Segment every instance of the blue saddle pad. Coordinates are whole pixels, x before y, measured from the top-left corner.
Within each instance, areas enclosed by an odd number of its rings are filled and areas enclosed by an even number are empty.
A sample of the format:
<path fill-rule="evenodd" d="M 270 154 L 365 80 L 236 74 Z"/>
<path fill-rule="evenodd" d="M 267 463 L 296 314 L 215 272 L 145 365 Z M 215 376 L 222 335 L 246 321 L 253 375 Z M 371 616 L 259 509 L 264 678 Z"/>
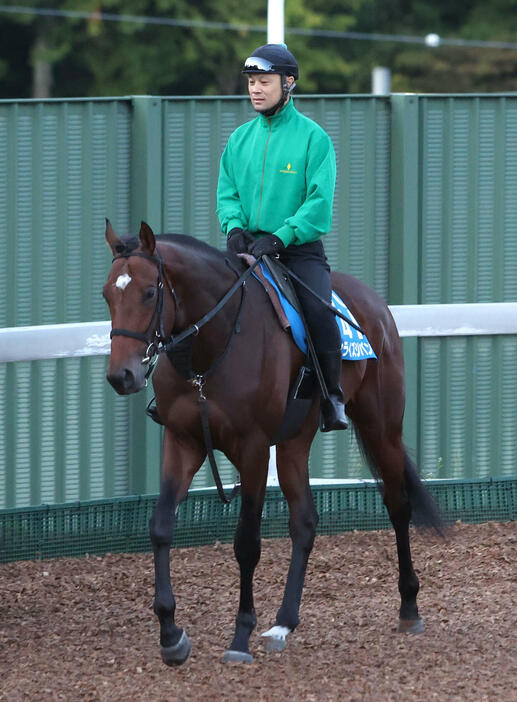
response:
<path fill-rule="evenodd" d="M 336 316 L 336 321 L 341 336 L 342 359 L 347 360 L 360 360 L 377 357 L 366 336 L 351 326 L 341 318 Z M 301 317 L 279 289 L 265 265 L 261 263 L 261 270 L 266 279 L 270 282 L 277 292 L 283 308 L 289 322 L 294 341 L 303 353 L 307 353 L 307 346 L 305 332 Z M 337 294 L 333 290 L 332 295 L 332 305 L 335 307 L 353 322 L 358 324 L 351 312 Z"/>

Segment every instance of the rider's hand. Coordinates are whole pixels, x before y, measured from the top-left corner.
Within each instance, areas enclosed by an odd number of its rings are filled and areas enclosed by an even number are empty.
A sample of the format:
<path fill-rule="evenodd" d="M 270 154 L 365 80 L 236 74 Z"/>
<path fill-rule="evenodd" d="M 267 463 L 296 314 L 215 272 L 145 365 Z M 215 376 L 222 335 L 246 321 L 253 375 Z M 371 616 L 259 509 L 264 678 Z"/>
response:
<path fill-rule="evenodd" d="M 253 255 L 257 259 L 264 255 L 274 255 L 280 253 L 285 247 L 281 239 L 273 234 L 268 234 L 258 239 L 248 248 L 248 252 Z"/>
<path fill-rule="evenodd" d="M 227 240 L 227 250 L 236 253 L 247 253 L 249 244 L 254 241 L 254 237 L 246 230 L 239 228 L 234 228 L 229 232 Z"/>

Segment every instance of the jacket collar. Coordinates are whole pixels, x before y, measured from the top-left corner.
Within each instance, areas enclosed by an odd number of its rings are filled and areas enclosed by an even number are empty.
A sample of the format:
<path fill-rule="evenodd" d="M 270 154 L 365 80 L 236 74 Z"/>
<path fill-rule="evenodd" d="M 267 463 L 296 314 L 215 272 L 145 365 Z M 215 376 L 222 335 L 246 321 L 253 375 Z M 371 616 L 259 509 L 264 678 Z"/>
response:
<path fill-rule="evenodd" d="M 292 118 L 295 111 L 293 97 L 291 96 L 288 102 L 284 105 L 280 111 L 270 117 L 266 117 L 259 113 L 258 118 L 262 126 L 266 128 L 272 128 L 276 127 Z"/>

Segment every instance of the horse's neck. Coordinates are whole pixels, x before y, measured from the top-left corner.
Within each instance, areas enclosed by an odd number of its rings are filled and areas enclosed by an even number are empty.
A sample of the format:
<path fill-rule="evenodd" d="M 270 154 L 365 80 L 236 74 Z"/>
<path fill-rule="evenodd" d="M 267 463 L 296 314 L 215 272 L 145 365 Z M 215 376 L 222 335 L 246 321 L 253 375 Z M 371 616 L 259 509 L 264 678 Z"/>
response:
<path fill-rule="evenodd" d="M 216 305 L 236 280 L 236 273 L 229 268 L 222 257 L 212 256 L 207 252 L 176 244 L 172 244 L 163 249 L 165 266 L 169 278 L 178 298 L 178 304 L 176 326 L 182 328 L 186 327 L 197 322 Z M 232 313 L 236 300 L 230 300 L 218 314 L 218 319 L 222 320 Z M 237 293 L 233 298 L 239 298 Z"/>

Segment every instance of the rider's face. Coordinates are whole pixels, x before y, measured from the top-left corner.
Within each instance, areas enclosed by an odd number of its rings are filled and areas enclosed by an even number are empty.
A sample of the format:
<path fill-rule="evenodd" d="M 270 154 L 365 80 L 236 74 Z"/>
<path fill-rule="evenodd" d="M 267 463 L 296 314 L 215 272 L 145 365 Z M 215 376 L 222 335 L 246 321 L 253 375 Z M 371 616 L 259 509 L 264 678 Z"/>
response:
<path fill-rule="evenodd" d="M 252 104 L 255 110 L 259 112 L 266 111 L 278 103 L 282 95 L 281 75 L 277 74 L 250 74 L 248 77 L 248 90 Z"/>

